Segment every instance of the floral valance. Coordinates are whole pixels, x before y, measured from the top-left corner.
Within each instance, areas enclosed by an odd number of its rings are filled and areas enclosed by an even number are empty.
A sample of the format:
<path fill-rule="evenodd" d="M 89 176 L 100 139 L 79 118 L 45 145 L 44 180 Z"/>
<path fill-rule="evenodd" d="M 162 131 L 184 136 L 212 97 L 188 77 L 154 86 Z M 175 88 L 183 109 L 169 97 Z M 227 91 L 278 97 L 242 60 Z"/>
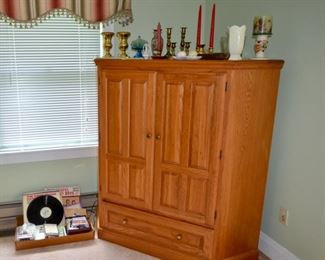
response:
<path fill-rule="evenodd" d="M 0 19 L 3 18 L 8 22 L 17 25 L 27 27 L 35 25 L 39 22 L 52 16 L 58 14 L 66 14 L 75 16 L 78 21 L 97 27 L 100 22 L 102 22 L 107 25 L 111 21 L 117 21 L 124 25 L 132 21 L 131 0 L 0 0 Z"/>

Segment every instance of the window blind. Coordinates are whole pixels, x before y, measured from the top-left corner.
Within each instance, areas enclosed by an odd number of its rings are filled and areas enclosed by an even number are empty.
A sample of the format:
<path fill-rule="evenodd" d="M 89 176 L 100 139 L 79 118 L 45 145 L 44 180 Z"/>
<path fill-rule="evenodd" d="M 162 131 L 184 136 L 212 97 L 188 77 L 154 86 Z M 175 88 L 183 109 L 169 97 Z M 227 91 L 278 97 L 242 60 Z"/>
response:
<path fill-rule="evenodd" d="M 90 29 L 76 22 L 74 18 L 64 17 L 54 17 L 31 28 L 16 28 L 0 20 L 0 153 L 56 149 L 61 148 L 84 147 L 97 145 L 97 88 L 96 69 L 93 59 L 100 54 L 100 36 L 99 29 Z"/>

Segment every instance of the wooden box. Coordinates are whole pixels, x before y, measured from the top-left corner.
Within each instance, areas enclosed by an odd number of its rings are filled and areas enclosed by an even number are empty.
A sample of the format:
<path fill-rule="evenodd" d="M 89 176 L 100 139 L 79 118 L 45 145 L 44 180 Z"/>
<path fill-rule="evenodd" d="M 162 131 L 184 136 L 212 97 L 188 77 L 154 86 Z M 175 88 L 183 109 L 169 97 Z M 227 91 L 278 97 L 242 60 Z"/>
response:
<path fill-rule="evenodd" d="M 90 240 L 94 239 L 95 235 L 95 232 L 92 227 L 92 230 L 90 231 L 78 234 L 69 235 L 62 237 L 53 237 L 40 240 L 25 240 L 19 241 L 15 240 L 15 244 L 16 250 L 21 250 L 35 248 L 62 244 L 81 241 Z M 17 224 L 20 225 L 22 224 L 22 217 L 17 217 Z"/>
<path fill-rule="evenodd" d="M 89 240 L 95 239 L 94 238 L 95 232 L 96 231 L 92 230 L 91 231 L 83 233 L 71 235 L 69 235 L 62 237 L 47 238 L 42 240 L 31 240 L 19 241 L 15 241 L 15 244 L 16 250 L 20 250 L 27 249 L 42 247 L 67 243 Z"/>

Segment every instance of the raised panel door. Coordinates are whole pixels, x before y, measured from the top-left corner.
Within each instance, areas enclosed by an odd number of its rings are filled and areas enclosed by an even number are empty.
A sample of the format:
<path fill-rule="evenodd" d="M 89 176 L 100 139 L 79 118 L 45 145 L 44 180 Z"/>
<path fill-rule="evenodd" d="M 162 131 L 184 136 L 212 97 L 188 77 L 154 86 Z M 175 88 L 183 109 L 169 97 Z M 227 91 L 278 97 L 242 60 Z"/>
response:
<path fill-rule="evenodd" d="M 226 74 L 222 73 L 216 74 L 183 75 L 175 74 L 158 75 L 157 97 L 156 106 L 157 104 L 155 139 L 155 179 L 154 210 L 166 215 L 205 225 L 214 225 L 217 185 L 217 175 L 219 164 L 219 157 L 221 146 L 221 140 L 226 79 Z"/>
<path fill-rule="evenodd" d="M 152 137 L 154 129 L 154 104 L 153 95 L 155 74 L 147 72 L 131 72 L 126 74 L 124 71 L 103 70 L 100 75 L 100 105 L 99 109 L 100 117 L 100 180 L 101 198 L 105 200 L 126 205 L 130 205 L 134 207 L 152 209 L 153 163 L 153 150 L 154 142 Z"/>

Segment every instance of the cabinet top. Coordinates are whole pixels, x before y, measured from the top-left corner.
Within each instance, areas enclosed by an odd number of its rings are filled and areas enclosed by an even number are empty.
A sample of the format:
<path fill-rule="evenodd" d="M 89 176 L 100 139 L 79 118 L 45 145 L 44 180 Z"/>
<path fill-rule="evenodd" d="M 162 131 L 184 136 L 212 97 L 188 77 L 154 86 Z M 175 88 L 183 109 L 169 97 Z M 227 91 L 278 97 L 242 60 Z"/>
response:
<path fill-rule="evenodd" d="M 262 69 L 281 69 L 284 63 L 284 60 L 243 60 L 239 61 L 219 60 L 173 60 L 164 59 L 160 60 L 151 59 L 147 60 L 139 59 L 134 59 L 100 58 L 96 58 L 95 61 L 96 65 L 100 67 L 117 68 L 129 69 L 146 70 L 178 69 L 209 70 L 214 70 L 219 69 L 223 70 Z"/>

